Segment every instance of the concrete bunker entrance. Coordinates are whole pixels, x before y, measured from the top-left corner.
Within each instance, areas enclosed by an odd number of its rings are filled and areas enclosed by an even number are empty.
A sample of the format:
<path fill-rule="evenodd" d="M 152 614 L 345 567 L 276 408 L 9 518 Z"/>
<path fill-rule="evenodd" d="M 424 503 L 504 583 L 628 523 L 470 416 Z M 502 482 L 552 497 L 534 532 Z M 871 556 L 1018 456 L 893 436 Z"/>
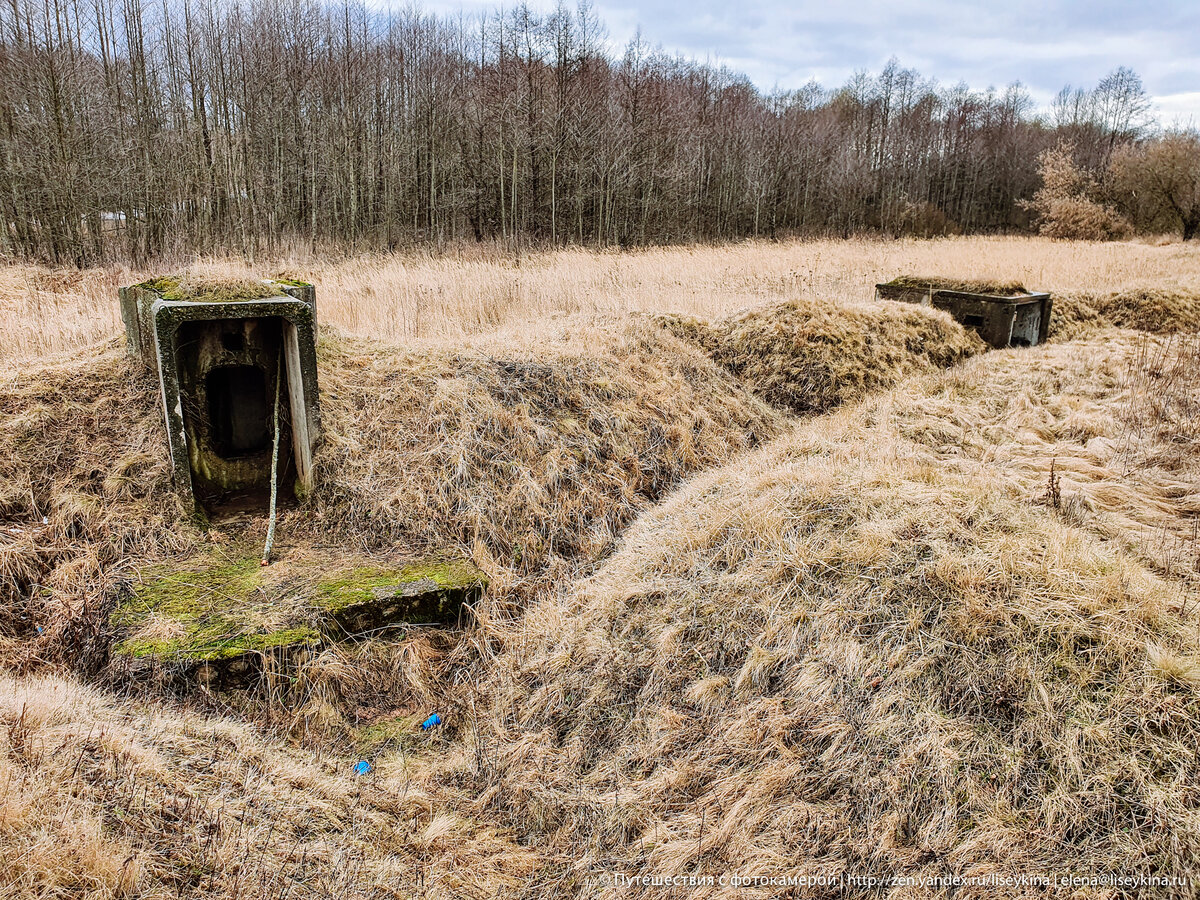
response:
<path fill-rule="evenodd" d="M 902 277 L 876 285 L 876 299 L 895 300 L 933 307 L 947 312 L 965 327 L 972 329 L 993 348 L 1026 347 L 1043 343 L 1047 340 L 1052 304 L 1051 296 L 1044 292 L 1029 292 L 1019 285 L 996 285 L 985 282 L 956 281 L 952 279 Z"/>
<path fill-rule="evenodd" d="M 1043 309 L 1041 304 L 1024 304 L 1017 309 L 1012 329 L 1011 342 L 1012 346 L 1032 346 L 1040 342 L 1040 337 L 1043 331 L 1042 324 Z"/>
<path fill-rule="evenodd" d="M 294 495 L 287 488 L 296 478 L 290 393 L 296 380 L 289 371 L 284 336 L 291 324 L 281 317 L 270 316 L 183 322 L 175 336 L 181 403 L 191 477 L 196 498 L 210 515 L 265 509 L 269 502 L 276 419 L 279 427 L 278 475 L 279 499 L 285 502 Z"/>
<path fill-rule="evenodd" d="M 314 457 L 320 434 L 316 350 L 315 294 L 311 285 L 295 281 L 209 282 L 178 276 L 166 276 L 120 289 L 121 313 L 126 329 L 128 350 L 157 374 L 175 485 L 204 516 L 236 499 L 248 514 L 268 509 L 272 485 L 277 486 L 279 501 L 307 497 L 314 488 Z M 271 474 L 277 431 L 279 436 L 276 480 Z"/>
<path fill-rule="evenodd" d="M 272 404 L 268 399 L 266 378 L 263 370 L 257 366 L 232 365 L 211 369 L 206 378 L 206 392 L 208 396 L 208 411 L 213 449 L 220 457 L 227 459 L 258 453 L 273 445 L 272 422 Z"/>

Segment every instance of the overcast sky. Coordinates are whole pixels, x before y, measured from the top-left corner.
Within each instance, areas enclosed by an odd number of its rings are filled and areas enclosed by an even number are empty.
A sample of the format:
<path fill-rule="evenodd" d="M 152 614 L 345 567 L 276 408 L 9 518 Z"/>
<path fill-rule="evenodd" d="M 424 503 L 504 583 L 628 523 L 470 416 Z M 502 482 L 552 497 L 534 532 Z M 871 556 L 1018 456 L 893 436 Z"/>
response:
<path fill-rule="evenodd" d="M 624 45 L 640 26 L 644 40 L 672 52 L 721 63 L 746 73 L 762 89 L 799 87 L 814 78 L 827 88 L 841 85 L 856 69 L 878 72 L 894 55 L 901 64 L 946 83 L 965 81 L 974 88 L 1001 87 L 1019 79 L 1043 105 L 1064 85 L 1091 87 L 1116 66 L 1127 65 L 1140 74 L 1164 124 L 1178 121 L 1200 125 L 1200 0 L 996 0 L 990 3 L 946 0 L 750 0 L 740 3 L 717 0 L 594 0 L 615 46 Z M 429 0 L 424 6 L 444 13 L 497 8 L 490 0 Z M 549 9 L 554 2 L 535 1 L 530 5 Z"/>

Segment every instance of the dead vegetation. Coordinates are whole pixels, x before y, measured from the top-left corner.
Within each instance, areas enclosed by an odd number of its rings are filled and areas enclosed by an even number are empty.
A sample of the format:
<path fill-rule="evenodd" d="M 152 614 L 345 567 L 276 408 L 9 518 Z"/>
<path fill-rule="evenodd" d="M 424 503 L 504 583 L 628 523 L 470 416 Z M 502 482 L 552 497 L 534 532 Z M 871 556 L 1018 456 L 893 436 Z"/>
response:
<path fill-rule="evenodd" d="M 756 399 L 703 354 L 648 322 L 573 321 L 553 325 L 538 342 L 509 345 L 503 338 L 458 352 L 398 352 L 393 348 L 343 341 L 328 342 L 321 348 L 326 446 L 320 461 L 324 489 L 316 502 L 313 527 L 329 538 L 353 543 L 398 542 L 413 549 L 432 550 L 449 542 L 472 548 L 493 566 L 528 574 L 558 559 L 593 560 L 608 552 L 627 522 L 696 470 L 725 461 L 781 431 L 784 417 Z"/>
<path fill-rule="evenodd" d="M 320 344 L 325 445 L 318 462 L 324 487 L 316 503 L 285 511 L 279 531 L 290 540 L 417 554 L 462 548 L 495 577 L 497 598 L 510 586 L 589 563 L 608 551 L 621 528 L 690 473 L 727 460 L 781 431 L 784 418 L 748 393 L 704 355 L 646 321 L 625 326 L 566 325 L 535 347 L 514 348 L 499 341 L 454 353 L 410 353 L 331 337 Z M 79 658 L 82 637 L 65 638 L 60 629 L 72 628 L 96 642 L 106 596 L 123 567 L 188 551 L 207 538 L 188 522 L 172 492 L 157 392 L 150 376 L 113 344 L 86 360 L 68 360 L 9 376 L 0 386 L 0 481 L 4 528 L 0 538 L 1 634 L 37 638 L 21 642 L 24 658 Z"/>
<path fill-rule="evenodd" d="M 493 774 L 473 808 L 574 859 L 580 876 L 602 865 L 624 871 L 715 872 L 809 871 L 920 874 L 1115 870 L 1187 877 L 1200 863 L 1193 799 L 1200 785 L 1194 748 L 1200 736 L 1200 668 L 1195 597 L 1178 573 L 1146 566 L 1134 540 L 1101 540 L 1151 509 L 1184 520 L 1200 493 L 1166 472 L 1126 485 L 1117 466 L 1126 395 L 1118 377 L 1131 355 L 1100 344 L 992 354 L 807 424 L 738 463 L 699 477 L 636 523 L 613 558 L 568 596 L 530 609 L 496 665 Z M 1053 462 L 1065 501 L 1080 496 L 1089 518 L 1078 523 L 1038 502 Z"/>
<path fill-rule="evenodd" d="M 904 275 L 887 282 L 890 286 L 934 290 L 944 290 L 1004 296 L 1011 296 L 1029 294 L 1028 290 L 1019 282 L 982 279 L 963 279 L 934 276 L 920 276 Z"/>
<path fill-rule="evenodd" d="M 1068 296 L 1057 344 L 989 353 L 944 314 L 901 304 L 790 302 L 704 319 L 546 317 L 536 338 L 521 324 L 482 337 L 397 349 L 324 330 L 320 348 L 325 437 L 318 498 L 282 513 L 282 550 L 422 551 L 449 544 L 467 551 L 492 577 L 493 591 L 470 629 L 329 648 L 244 695 L 176 702 L 128 699 L 29 669 L 74 666 L 105 656 L 104 615 L 114 581 L 129 566 L 261 534 L 191 528 L 173 496 L 154 382 L 112 342 L 72 357 L 9 370 L 0 381 L 0 646 L 9 668 L 0 689 L 0 894 L 49 897 L 442 896 L 626 896 L 599 876 L 613 872 L 974 874 L 1108 870 L 1190 875 L 1200 864 L 1195 798 L 1200 792 L 1200 625 L 1200 479 L 1196 451 L 1197 352 L 1193 338 L 1113 330 L 1117 323 L 1160 333 L 1193 329 L 1189 287 Z M 424 734 L 413 723 L 441 711 L 446 727 Z M 847 407 L 799 424 L 781 409 L 811 413 Z M 375 767 L 366 780 L 348 774 L 359 757 Z M 1032 285 L 1056 287 L 1036 271 L 1018 271 Z M 743 298 L 761 296 L 748 274 Z"/>
<path fill-rule="evenodd" d="M 1187 335 L 1172 335 L 1164 340 L 1141 339 L 1126 368 L 1124 383 L 1127 399 L 1121 418 L 1126 428 L 1122 443 L 1126 474 L 1152 469 L 1200 475 L 1197 469 L 1200 465 L 1200 333 Z M 1193 511 L 1200 517 L 1200 506 Z"/>
<path fill-rule="evenodd" d="M 68 660 L 86 671 L 102 661 L 106 650 L 100 625 L 112 580 L 125 561 L 178 551 L 182 541 L 171 528 L 183 517 L 182 507 L 170 489 L 170 471 L 156 385 L 149 374 L 113 341 L 79 358 L 9 374 L 0 383 L 0 648 L 20 637 L 20 656 L 27 661 Z"/>
<path fill-rule="evenodd" d="M 1128 238 L 1133 232 L 1132 225 L 1110 204 L 1105 202 L 1097 174 L 1082 167 L 1075 161 L 1076 149 L 1073 141 L 1061 140 L 1055 147 L 1045 150 L 1037 156 L 1042 185 L 1030 200 L 1019 201 L 1019 205 L 1033 213 L 1038 224 L 1040 234 L 1051 238 L 1075 241 L 1108 241 Z"/>
<path fill-rule="evenodd" d="M 454 815 L 419 786 L 429 757 L 439 750 L 436 736 L 412 746 L 404 765 L 355 777 L 352 760 L 285 748 L 246 725 L 191 710 L 168 710 L 159 705 L 116 700 L 99 690 L 53 676 L 14 677 L 0 673 L 0 890 L 5 896 L 50 898 L 209 897 L 381 898 L 419 894 L 431 897 L 482 897 L 517 888 L 535 866 L 536 856 L 491 828 Z"/>
<path fill-rule="evenodd" d="M 771 404 L 800 414 L 819 413 L 893 385 L 908 375 L 949 367 L 984 349 L 983 343 L 944 312 L 901 303 L 842 304 L 829 302 L 790 302 L 753 310 L 711 324 L 688 318 L 661 316 L 657 319 L 679 336 L 697 343 L 740 381 Z"/>
<path fill-rule="evenodd" d="M 1050 337 L 1055 340 L 1070 340 L 1091 336 L 1106 329 L 1121 328 L 1164 334 L 1178 332 L 1195 332 L 1200 330 L 1200 292 L 1152 288 L 1139 288 L 1130 290 L 1101 292 L 1067 292 L 1054 295 Z"/>
<path fill-rule="evenodd" d="M 1164 575 L 1189 581 L 1200 546 L 1188 561 L 1186 552 L 1165 553 L 1163 548 L 1180 548 L 1191 540 L 1200 510 L 1200 472 L 1193 418 L 1200 370 L 1188 364 L 1194 352 L 1192 338 L 1150 338 L 1134 332 L 1109 331 L 1092 341 L 1050 345 L 1036 352 L 1008 351 L 986 354 L 940 376 L 905 383 L 890 394 L 866 401 L 862 413 L 868 417 L 891 416 L 900 433 L 923 448 L 933 462 L 969 458 L 983 463 L 1015 485 L 1026 498 L 1044 495 L 1053 465 L 1063 519 L 1117 545 Z M 1167 555 L 1178 557 L 1173 565 L 1162 564 Z"/>
<path fill-rule="evenodd" d="M 65 271 L 30 265 L 0 264 L 0 360 L 29 360 L 86 346 L 120 333 L 116 288 L 176 270 L 198 279 L 246 279 L 288 275 L 316 284 L 319 321 L 348 334 L 390 342 L 455 347 L 467 339 L 508 328 L 530 336 L 548 319 L 569 315 L 675 314 L 713 321 L 749 308 L 785 301 L 870 301 L 875 285 L 908 271 L 927 278 L 1021 284 L 1059 296 L 1064 292 L 1097 293 L 1145 288 L 1200 294 L 1200 245 L 1175 242 L 1090 244 L 1033 238 L 971 236 L 931 240 L 881 240 L 753 241 L 715 246 L 655 247 L 625 253 L 578 248 L 510 255 L 485 246 L 452 247 L 443 253 L 420 252 L 331 258 L 303 251 L 251 265 L 227 258 L 185 259 L 142 273 L 120 268 Z"/>

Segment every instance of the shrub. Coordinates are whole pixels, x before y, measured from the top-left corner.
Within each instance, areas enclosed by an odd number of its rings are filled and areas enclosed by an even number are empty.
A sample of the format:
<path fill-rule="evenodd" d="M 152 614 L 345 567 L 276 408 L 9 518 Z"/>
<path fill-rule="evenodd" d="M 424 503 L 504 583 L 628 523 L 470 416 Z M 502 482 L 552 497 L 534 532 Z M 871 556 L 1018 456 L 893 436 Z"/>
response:
<path fill-rule="evenodd" d="M 1072 240 L 1113 240 L 1127 238 L 1132 232 L 1132 226 L 1111 207 L 1091 198 L 1097 187 L 1090 175 L 1076 165 L 1073 158 L 1074 148 L 1070 143 L 1059 143 L 1055 148 L 1044 151 L 1039 157 L 1039 170 L 1043 183 L 1031 201 L 1024 201 L 1022 205 L 1036 214 L 1040 234 L 1052 238 Z"/>

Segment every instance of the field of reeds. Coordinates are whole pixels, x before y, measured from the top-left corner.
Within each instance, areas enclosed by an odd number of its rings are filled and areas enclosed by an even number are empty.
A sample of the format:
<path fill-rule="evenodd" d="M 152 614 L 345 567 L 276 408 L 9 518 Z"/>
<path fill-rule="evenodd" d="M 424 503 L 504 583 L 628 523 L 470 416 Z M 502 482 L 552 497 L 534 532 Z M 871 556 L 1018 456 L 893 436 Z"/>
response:
<path fill-rule="evenodd" d="M 263 539 L 263 519 L 195 527 L 172 492 L 159 406 L 150 375 L 123 353 L 114 287 L 146 273 L 0 269 L 0 618 L 0 897 L 829 897 L 799 876 L 923 879 L 1028 876 L 1009 896 L 1045 896 L 1037 878 L 1117 874 L 1160 879 L 1142 892 L 1099 881 L 1076 885 L 1074 897 L 1200 897 L 1200 296 L 1200 247 L 967 238 L 935 241 L 833 241 L 601 253 L 275 261 L 261 273 L 307 276 L 317 281 L 324 424 L 317 495 L 281 513 L 279 554 L 458 551 L 489 574 L 489 591 L 463 626 L 326 646 L 242 692 L 131 682 L 113 660 L 109 610 L 136 569 Z M 1022 284 L 1057 296 L 1050 344 L 993 352 L 944 313 L 872 300 L 873 284 L 902 274 Z M 995 897 L 995 887 L 896 887 L 888 896 Z M 209 260 L 190 264 L 197 277 L 248 277 L 248 267 Z M 685 876 L 668 887 L 629 882 L 635 875 Z M 794 879 L 738 887 L 729 876 Z M 435 711 L 443 724 L 427 732 L 413 725 Z"/>
<path fill-rule="evenodd" d="M 1097 294 L 1143 288 L 1171 292 L 1200 290 L 1200 271 L 1194 246 L 1179 244 L 1057 242 L 1039 238 L 961 237 L 930 241 L 869 239 L 657 248 L 633 251 L 565 250 L 514 255 L 470 246 L 450 252 L 332 259 L 300 253 L 251 266 L 239 260 L 203 259 L 165 263 L 154 272 L 132 272 L 123 268 L 62 272 L 24 265 L 0 266 L 0 361 L 74 349 L 117 332 L 121 323 L 113 299 L 117 287 L 168 271 L 187 270 L 208 277 L 237 278 L 286 274 L 316 283 L 321 321 L 346 333 L 385 341 L 422 344 L 514 329 L 526 335 L 536 329 L 529 325 L 564 316 L 645 312 L 716 318 L 776 300 L 869 300 L 875 284 L 903 273 L 973 279 L 1015 281 L 1034 289 Z"/>

